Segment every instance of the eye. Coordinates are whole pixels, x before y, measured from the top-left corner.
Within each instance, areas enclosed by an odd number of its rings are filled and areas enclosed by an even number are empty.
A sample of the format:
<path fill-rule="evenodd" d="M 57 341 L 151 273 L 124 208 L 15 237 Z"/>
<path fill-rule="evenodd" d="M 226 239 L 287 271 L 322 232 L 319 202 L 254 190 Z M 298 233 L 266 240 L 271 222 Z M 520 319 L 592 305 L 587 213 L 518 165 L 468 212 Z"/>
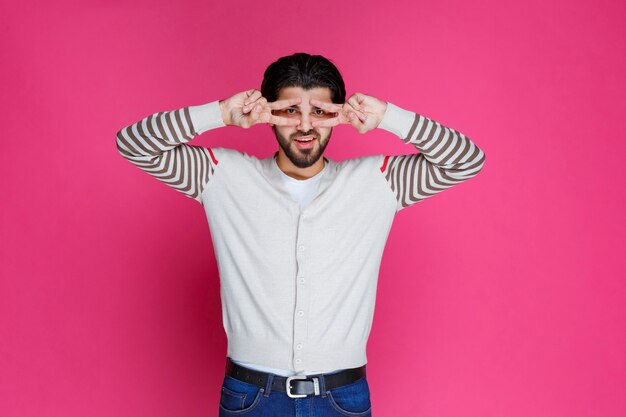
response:
<path fill-rule="evenodd" d="M 325 112 L 321 109 L 317 109 L 315 110 L 316 114 L 316 115 L 321 116 L 325 115 Z"/>
<path fill-rule="evenodd" d="M 288 114 L 294 114 L 294 113 L 290 111 L 293 110 L 294 112 L 297 110 L 294 108 L 289 108 L 286 110 Z"/>

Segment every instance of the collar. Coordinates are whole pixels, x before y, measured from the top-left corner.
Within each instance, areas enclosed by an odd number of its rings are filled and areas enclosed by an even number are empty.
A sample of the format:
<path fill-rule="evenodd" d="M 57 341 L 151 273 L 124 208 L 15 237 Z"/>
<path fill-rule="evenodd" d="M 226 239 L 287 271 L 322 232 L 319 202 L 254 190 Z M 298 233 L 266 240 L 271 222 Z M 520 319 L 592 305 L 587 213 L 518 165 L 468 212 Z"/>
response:
<path fill-rule="evenodd" d="M 284 182 L 281 176 L 283 173 L 278 166 L 276 162 L 276 158 L 278 154 L 277 150 L 273 156 L 261 160 L 265 175 L 274 186 L 276 188 L 280 190 L 284 193 L 289 196 L 289 192 L 284 187 Z M 323 156 L 326 163 L 323 169 L 324 173 L 320 181 L 318 196 L 319 195 L 323 194 L 326 189 L 332 184 L 337 174 L 338 163 L 330 158 Z"/>

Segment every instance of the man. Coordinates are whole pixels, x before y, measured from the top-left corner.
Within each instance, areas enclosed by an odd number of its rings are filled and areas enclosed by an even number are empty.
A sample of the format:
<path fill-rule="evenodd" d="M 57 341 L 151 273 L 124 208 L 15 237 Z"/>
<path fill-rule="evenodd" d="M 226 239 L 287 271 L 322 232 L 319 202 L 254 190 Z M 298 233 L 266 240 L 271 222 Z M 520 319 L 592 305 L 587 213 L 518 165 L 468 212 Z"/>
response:
<path fill-rule="evenodd" d="M 344 82 L 336 66 L 323 56 L 298 53 L 278 59 L 266 69 L 260 92 L 253 88 L 221 101 L 153 114 L 117 132 L 117 148 L 124 158 L 151 175 L 200 203 L 206 211 L 218 263 L 224 327 L 228 338 L 228 355 L 220 402 L 220 415 L 332 415 L 371 416 L 369 389 L 365 373 L 367 341 L 373 317 L 379 267 L 385 244 L 395 213 L 476 175 L 484 165 L 485 155 L 470 139 L 425 117 L 365 94 L 355 93 L 347 101 Z M 349 124 L 362 134 L 381 127 L 419 150 L 421 154 L 364 156 L 337 162 L 323 155 L 336 125 Z M 273 156 L 261 159 L 233 149 L 193 146 L 186 143 L 201 133 L 229 125 L 247 128 L 260 123 L 270 125 L 280 146 Z"/>

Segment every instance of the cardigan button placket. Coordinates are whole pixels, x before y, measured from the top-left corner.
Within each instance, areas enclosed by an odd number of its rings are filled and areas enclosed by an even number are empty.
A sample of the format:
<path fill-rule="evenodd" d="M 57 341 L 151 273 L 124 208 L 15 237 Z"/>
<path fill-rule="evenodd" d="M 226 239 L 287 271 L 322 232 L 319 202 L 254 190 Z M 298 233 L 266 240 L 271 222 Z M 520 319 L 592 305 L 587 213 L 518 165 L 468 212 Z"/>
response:
<path fill-rule="evenodd" d="M 305 367 L 304 347 L 308 330 L 308 314 L 307 314 L 310 295 L 309 289 L 303 285 L 296 285 L 296 300 L 294 314 L 294 325 L 293 334 L 294 336 L 292 348 L 293 356 L 293 363 L 295 371 L 302 371 Z M 297 272 L 295 278 L 300 284 L 304 283 L 303 272 L 306 268 L 309 257 L 309 251 L 307 246 L 309 229 L 305 220 L 307 217 L 305 213 L 300 213 L 297 226 L 297 249 L 296 256 Z"/>

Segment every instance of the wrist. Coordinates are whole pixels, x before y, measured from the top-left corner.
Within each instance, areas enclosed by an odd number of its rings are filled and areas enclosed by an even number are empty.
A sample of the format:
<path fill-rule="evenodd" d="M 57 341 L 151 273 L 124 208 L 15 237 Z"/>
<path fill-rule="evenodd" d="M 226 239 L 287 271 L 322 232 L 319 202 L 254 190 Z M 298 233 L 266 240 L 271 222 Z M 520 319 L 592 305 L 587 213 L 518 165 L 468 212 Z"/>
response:
<path fill-rule="evenodd" d="M 201 105 L 189 106 L 189 112 L 194 129 L 196 133 L 200 134 L 208 130 L 225 126 L 220 110 L 219 101 L 217 100 Z"/>
<path fill-rule="evenodd" d="M 230 119 L 229 112 L 226 104 L 226 100 L 219 100 L 219 104 L 220 112 L 222 119 L 223 123 L 226 125 L 230 125 L 231 123 L 229 119 Z"/>
<path fill-rule="evenodd" d="M 383 120 L 386 113 L 387 113 L 388 103 L 389 102 L 383 101 L 382 100 L 382 104 L 380 113 L 378 115 L 378 121 L 376 127 L 377 128 L 379 128 Z"/>
<path fill-rule="evenodd" d="M 404 140 L 407 136 L 416 118 L 416 113 L 404 109 L 389 102 L 387 102 L 387 106 L 383 118 L 378 127 L 378 128 L 389 131 Z"/>

